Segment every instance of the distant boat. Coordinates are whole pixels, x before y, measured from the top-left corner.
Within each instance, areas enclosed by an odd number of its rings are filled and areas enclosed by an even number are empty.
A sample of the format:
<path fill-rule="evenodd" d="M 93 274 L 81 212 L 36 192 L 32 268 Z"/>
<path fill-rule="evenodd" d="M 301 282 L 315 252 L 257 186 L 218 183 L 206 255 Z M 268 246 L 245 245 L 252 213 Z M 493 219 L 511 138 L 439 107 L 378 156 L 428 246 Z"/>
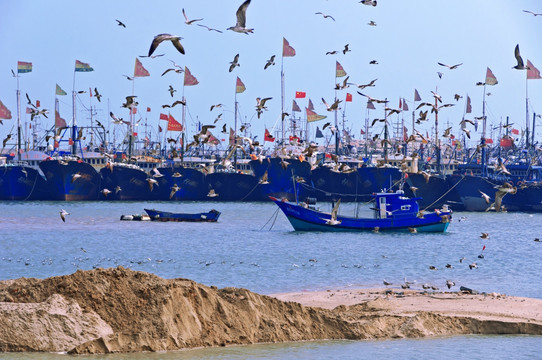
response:
<path fill-rule="evenodd" d="M 451 220 L 451 212 L 446 206 L 441 210 L 424 214 L 419 209 L 417 198 L 411 198 L 405 197 L 402 189 L 394 193 L 378 193 L 374 194 L 375 207 L 371 208 L 374 212 L 374 218 L 359 218 L 342 216 L 338 215 L 338 206 L 336 205 L 331 213 L 319 211 L 311 200 L 298 204 L 270 197 L 284 213 L 296 231 L 326 231 L 337 232 L 376 231 L 383 232 L 387 231 L 410 232 L 446 232 Z"/>
<path fill-rule="evenodd" d="M 152 221 L 161 221 L 184 222 L 216 222 L 218 219 L 221 213 L 214 209 L 208 212 L 198 213 L 175 213 L 163 211 L 152 209 L 144 209 L 149 216 Z"/>

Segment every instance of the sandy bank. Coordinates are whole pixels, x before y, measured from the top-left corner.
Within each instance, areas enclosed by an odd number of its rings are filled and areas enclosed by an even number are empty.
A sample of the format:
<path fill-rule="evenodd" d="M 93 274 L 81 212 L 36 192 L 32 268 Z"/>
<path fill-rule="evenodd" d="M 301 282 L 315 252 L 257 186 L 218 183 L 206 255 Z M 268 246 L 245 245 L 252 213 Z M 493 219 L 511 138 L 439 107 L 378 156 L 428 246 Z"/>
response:
<path fill-rule="evenodd" d="M 370 339 L 467 334 L 531 334 L 542 335 L 542 300 L 502 296 L 466 295 L 451 293 L 424 295 L 415 292 L 402 295 L 386 295 L 384 290 L 358 290 L 284 294 L 272 296 L 259 295 L 245 289 L 208 287 L 185 279 L 163 279 L 151 274 L 121 268 L 99 269 L 44 279 L 19 279 L 0 282 L 0 351 L 65 351 L 75 354 L 175 350 L 194 347 L 325 339 Z"/>

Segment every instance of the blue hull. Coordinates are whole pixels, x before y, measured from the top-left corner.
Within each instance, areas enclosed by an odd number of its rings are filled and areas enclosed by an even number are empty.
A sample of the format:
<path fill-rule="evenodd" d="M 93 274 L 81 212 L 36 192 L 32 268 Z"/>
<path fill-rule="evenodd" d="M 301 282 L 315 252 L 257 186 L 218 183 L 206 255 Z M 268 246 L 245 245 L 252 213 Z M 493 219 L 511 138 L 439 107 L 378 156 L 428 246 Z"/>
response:
<path fill-rule="evenodd" d="M 164 175 L 163 178 L 164 185 L 161 190 L 167 191 L 166 200 L 184 201 L 205 200 L 208 190 L 205 181 L 205 174 L 198 170 L 179 166 L 166 168 L 159 168 L 160 173 Z M 180 188 L 171 196 L 171 188 L 175 185 Z"/>
<path fill-rule="evenodd" d="M 46 200 L 73 201 L 98 200 L 101 181 L 100 174 L 89 164 L 78 160 L 62 161 L 53 159 L 51 160 L 45 160 L 39 163 L 39 167 L 43 172 L 47 180 L 46 185 L 47 196 Z M 72 179 L 74 174 L 82 175 L 75 180 Z"/>
<path fill-rule="evenodd" d="M 218 219 L 221 213 L 215 210 L 212 210 L 208 212 L 198 213 L 176 213 L 161 211 L 153 209 L 144 209 L 147 213 L 152 221 L 160 221 L 183 222 L 216 222 Z"/>
<path fill-rule="evenodd" d="M 431 176 L 427 181 L 422 174 L 414 173 L 408 173 L 406 181 L 409 186 L 417 188 L 414 195 L 421 198 L 418 202 L 421 208 L 436 209 L 440 208 L 444 205 L 447 205 L 454 210 L 464 210 L 464 206 L 453 184 L 449 182 L 447 178 L 442 176 Z"/>
<path fill-rule="evenodd" d="M 102 177 L 102 189 L 107 189 L 112 192 L 106 196 L 100 193 L 100 200 L 116 200 L 131 201 L 154 200 L 165 200 L 169 190 L 165 177 L 157 178 L 158 184 L 152 186 L 152 190 L 147 180 L 149 176 L 146 172 L 139 168 L 135 167 L 131 167 L 114 164 L 111 168 L 106 167 L 99 170 Z M 121 187 L 119 191 L 116 191 L 117 187 Z"/>
<path fill-rule="evenodd" d="M 207 200 L 220 201 L 263 201 L 267 199 L 267 197 L 262 195 L 261 191 L 262 187 L 258 182 L 258 178 L 252 175 L 232 172 L 216 172 L 205 175 L 205 180 L 209 190 L 213 189 L 218 196 L 213 198 L 207 198 Z"/>
<path fill-rule="evenodd" d="M 413 227 L 420 232 L 446 232 L 451 218 L 451 213 L 442 211 L 440 215 L 435 212 L 429 213 L 419 217 L 414 214 L 407 216 L 393 216 L 386 218 L 354 218 L 341 216 L 337 216 L 337 220 L 341 222 L 336 225 L 330 225 L 325 223 L 332 218 L 329 213 L 325 213 L 293 203 L 288 202 L 272 198 L 286 216 L 296 231 L 318 231 L 341 232 L 355 232 L 374 231 L 376 228 L 380 232 L 392 231 L 397 232 L 410 232 Z"/>
<path fill-rule="evenodd" d="M 0 168 L 0 200 L 40 200 L 45 196 L 44 192 L 44 188 L 46 181 L 35 168 L 22 165 L 6 165 Z"/>

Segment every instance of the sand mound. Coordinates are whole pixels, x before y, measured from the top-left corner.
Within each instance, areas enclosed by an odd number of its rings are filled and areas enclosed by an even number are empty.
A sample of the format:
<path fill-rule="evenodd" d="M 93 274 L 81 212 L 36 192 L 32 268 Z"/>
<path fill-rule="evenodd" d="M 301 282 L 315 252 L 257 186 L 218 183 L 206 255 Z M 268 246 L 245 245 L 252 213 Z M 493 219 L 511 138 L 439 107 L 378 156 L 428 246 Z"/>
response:
<path fill-rule="evenodd" d="M 285 302 L 269 296 L 255 294 L 245 289 L 208 287 L 185 279 L 163 279 L 151 274 L 121 268 L 78 271 L 71 275 L 42 279 L 19 279 L 0 282 L 0 343 L 0 351 L 68 351 L 75 354 L 175 350 L 195 347 L 322 339 L 356 339 L 427 336 L 478 333 L 509 333 L 542 334 L 542 324 L 516 321 L 483 320 L 465 317 L 453 317 L 424 311 L 407 314 L 388 313 L 388 304 L 380 300 L 349 306 L 340 306 L 332 310 L 320 308 L 307 307 L 295 302 Z"/>

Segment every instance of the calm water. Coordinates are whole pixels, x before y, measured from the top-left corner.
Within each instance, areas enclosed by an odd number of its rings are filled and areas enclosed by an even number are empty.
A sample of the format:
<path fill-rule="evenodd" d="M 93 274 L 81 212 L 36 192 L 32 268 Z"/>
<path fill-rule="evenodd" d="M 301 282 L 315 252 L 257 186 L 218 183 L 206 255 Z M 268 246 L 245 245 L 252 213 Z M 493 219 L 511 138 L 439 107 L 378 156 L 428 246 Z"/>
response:
<path fill-rule="evenodd" d="M 383 278 L 398 285 L 406 279 L 419 285 L 427 282 L 443 288 L 447 278 L 458 284 L 482 291 L 541 298 L 542 244 L 532 240 L 542 237 L 542 214 L 512 213 L 456 213 L 447 234 L 295 233 L 282 213 L 275 217 L 276 207 L 270 203 L 182 203 L 82 202 L 66 203 L 44 202 L 14 203 L 0 203 L 0 279 L 27 277 L 45 278 L 51 276 L 69 274 L 79 269 L 122 266 L 153 273 L 166 278 L 188 278 L 207 285 L 244 287 L 256 292 L 268 294 L 277 292 L 381 286 Z M 197 350 L 163 354 L 148 354 L 112 357 L 165 359 L 182 358 L 324 358 L 335 357 L 352 358 L 399 355 L 403 358 L 418 358 L 424 353 L 430 358 L 450 357 L 495 358 L 507 353 L 528 358 L 542 357 L 532 352 L 542 346 L 542 337 L 454 337 L 437 339 L 355 342 L 316 342 Z M 144 207 L 174 211 L 193 212 L 206 211 L 214 208 L 222 212 L 218 223 L 160 223 L 119 221 L 120 215 L 142 213 Z M 48 354 L 3 355 L 9 359 L 48 358 Z M 340 214 L 348 214 L 354 211 L 354 204 L 342 204 Z M 71 213 L 64 224 L 59 214 L 61 207 Z M 487 241 L 480 238 L 482 231 L 491 235 Z M 467 265 L 476 261 L 479 268 L 471 270 Z M 485 244 L 484 259 L 477 258 Z M 437 271 L 428 270 L 430 265 L 437 266 Z M 325 210 L 330 204 L 319 204 Z M 451 263 L 452 269 L 444 268 Z"/>

